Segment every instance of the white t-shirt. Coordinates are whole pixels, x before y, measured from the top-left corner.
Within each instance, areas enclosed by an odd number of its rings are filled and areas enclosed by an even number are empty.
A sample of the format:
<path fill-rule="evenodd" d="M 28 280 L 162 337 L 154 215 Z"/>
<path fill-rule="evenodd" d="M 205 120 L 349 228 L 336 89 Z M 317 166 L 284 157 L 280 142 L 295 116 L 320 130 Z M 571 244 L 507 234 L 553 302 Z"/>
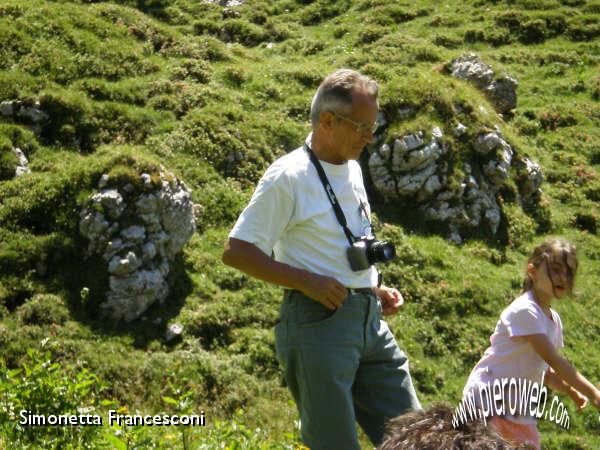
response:
<path fill-rule="evenodd" d="M 267 170 L 259 182 L 249 203 L 238 219 L 229 236 L 252 243 L 269 256 L 273 253 L 277 261 L 318 274 L 333 277 L 346 287 L 355 288 L 371 287 L 377 285 L 377 272 L 374 267 L 361 271 L 352 271 L 347 258 L 348 240 L 337 220 L 320 178 L 306 151 L 301 147 L 276 160 Z M 320 161 L 346 218 L 350 231 L 357 237 L 369 234 L 370 208 L 365 190 L 360 166 L 357 161 L 351 161 L 338 165 Z M 369 218 L 364 213 L 360 207 L 360 199 L 364 204 Z M 310 145 L 310 134 L 305 142 Z"/>
<path fill-rule="evenodd" d="M 517 298 L 502 312 L 495 329 L 490 338 L 490 346 L 470 374 L 463 392 L 464 397 L 473 388 L 476 401 L 479 397 L 479 388 L 483 386 L 492 386 L 495 380 L 509 379 L 513 378 L 541 383 L 548 365 L 522 336 L 536 334 L 545 334 L 556 349 L 564 347 L 561 319 L 557 312 L 551 309 L 552 320 L 547 316 L 535 300 L 530 290 Z M 537 422 L 529 415 L 522 416 L 506 414 L 504 417 L 515 422 L 527 424 Z"/>

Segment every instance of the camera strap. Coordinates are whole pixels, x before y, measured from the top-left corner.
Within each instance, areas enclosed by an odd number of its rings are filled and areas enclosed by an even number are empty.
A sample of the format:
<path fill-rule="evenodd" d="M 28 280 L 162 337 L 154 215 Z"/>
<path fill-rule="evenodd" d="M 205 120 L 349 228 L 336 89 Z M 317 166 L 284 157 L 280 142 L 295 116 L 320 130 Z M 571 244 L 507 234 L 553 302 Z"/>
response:
<path fill-rule="evenodd" d="M 304 148 L 307 152 L 311 161 L 315 167 L 316 170 L 332 206 L 337 219 L 339 223 L 342 227 L 351 247 L 353 245 L 356 239 L 348 227 L 345 216 L 337 198 L 321 164 L 308 144 L 304 143 Z M 381 287 L 382 283 L 382 273 L 377 269 L 378 278 L 377 287 Z M 359 199 L 361 208 L 368 220 L 368 215 L 364 204 L 361 199 Z"/>
<path fill-rule="evenodd" d="M 309 155 L 311 161 L 315 167 L 329 200 L 332 205 L 334 212 L 339 223 L 343 229 L 351 247 L 353 245 L 356 239 L 348 227 L 346 218 L 331 185 L 328 180 L 324 170 L 318 159 L 310 147 L 305 142 L 304 148 Z"/>

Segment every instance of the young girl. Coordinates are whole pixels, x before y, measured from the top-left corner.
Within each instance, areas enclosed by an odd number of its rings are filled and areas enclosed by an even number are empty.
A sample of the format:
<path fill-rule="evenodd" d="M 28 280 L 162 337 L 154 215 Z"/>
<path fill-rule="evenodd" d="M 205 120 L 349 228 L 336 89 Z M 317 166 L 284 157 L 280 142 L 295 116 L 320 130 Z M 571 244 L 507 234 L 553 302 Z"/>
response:
<path fill-rule="evenodd" d="M 463 392 L 465 400 L 469 395 L 479 409 L 490 399 L 492 407 L 488 404 L 483 411 L 492 410 L 488 422 L 505 438 L 520 444 L 529 444 L 540 450 L 540 436 L 537 429 L 536 418 L 531 416 L 530 400 L 533 395 L 523 400 L 528 404 L 521 408 L 519 395 L 502 379 L 528 380 L 541 386 L 542 381 L 551 388 L 570 396 L 580 410 L 586 405 L 589 399 L 596 408 L 600 409 L 600 391 L 580 374 L 558 351 L 563 345 L 562 324 L 558 313 L 551 308 L 551 302 L 571 293 L 578 264 L 574 246 L 560 239 L 552 239 L 536 247 L 529 259 L 522 295 L 514 300 L 502 313 L 490 340 L 491 344 L 470 374 Z M 501 393 L 494 401 L 494 380 L 504 383 Z M 502 414 L 497 416 L 493 405 L 497 405 Z M 545 408 L 550 409 L 551 399 L 547 400 Z M 510 410 L 509 406 L 514 404 L 518 407 Z M 545 406 L 541 400 L 540 410 Z"/>

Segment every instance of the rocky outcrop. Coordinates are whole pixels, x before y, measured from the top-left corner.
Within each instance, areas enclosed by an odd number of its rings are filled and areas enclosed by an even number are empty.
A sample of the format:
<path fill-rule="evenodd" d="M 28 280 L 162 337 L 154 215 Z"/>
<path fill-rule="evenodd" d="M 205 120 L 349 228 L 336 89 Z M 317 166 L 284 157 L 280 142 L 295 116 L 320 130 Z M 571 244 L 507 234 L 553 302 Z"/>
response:
<path fill-rule="evenodd" d="M 369 170 L 375 189 L 388 202 L 400 202 L 413 205 L 419 209 L 427 220 L 443 223 L 447 225 L 449 239 L 457 243 L 462 243 L 461 231 L 484 227 L 493 235 L 497 234 L 502 216 L 501 207 L 496 196 L 511 176 L 516 180 L 522 206 L 532 206 L 538 201 L 540 193 L 539 188 L 543 179 L 540 168 L 537 164 L 521 156 L 504 138 L 499 130 L 480 133 L 471 144 L 474 157 L 463 163 L 459 171 L 453 171 L 448 157 L 452 150 L 450 143 L 443 143 L 443 134 L 441 128 L 436 127 L 431 130 L 430 137 L 426 137 L 424 131 L 395 138 L 391 143 L 385 143 L 371 153 L 368 163 Z M 465 134 L 466 127 L 460 124 L 452 131 L 455 136 Z M 456 173 L 462 174 L 462 179 L 456 180 Z"/>
<path fill-rule="evenodd" d="M 459 79 L 467 80 L 486 93 L 487 96 L 494 105 L 498 112 L 503 113 L 509 112 L 517 107 L 517 98 L 516 89 L 518 85 L 518 81 L 509 75 L 505 75 L 501 77 L 496 77 L 492 68 L 481 60 L 475 53 L 470 53 L 456 59 L 449 64 L 448 69 L 453 76 Z"/>
<path fill-rule="evenodd" d="M 15 147 L 12 149 L 17 159 L 17 164 L 15 168 L 15 176 L 20 176 L 31 172 L 28 166 L 29 162 L 27 158 L 21 149 Z"/>
<path fill-rule="evenodd" d="M 99 254 L 105 262 L 109 277 L 109 289 L 102 307 L 107 310 L 114 319 L 129 321 L 137 318 L 151 305 L 157 301 L 162 303 L 169 294 L 167 279 L 173 261 L 195 230 L 195 206 L 192 202 L 190 192 L 183 182 L 179 181 L 171 174 L 162 172 L 153 175 L 142 173 L 137 187 L 130 183 L 116 187 L 105 173 L 98 184 L 98 192 L 94 193 L 81 213 L 79 226 L 81 234 L 89 239 L 88 254 Z"/>
<path fill-rule="evenodd" d="M 30 102 L 26 102 L 15 100 L 11 100 L 9 101 L 4 101 L 0 102 L 0 115 L 2 116 L 15 118 L 29 123 L 34 132 L 39 133 L 42 125 L 50 119 L 49 115 L 41 109 L 40 101 Z"/>

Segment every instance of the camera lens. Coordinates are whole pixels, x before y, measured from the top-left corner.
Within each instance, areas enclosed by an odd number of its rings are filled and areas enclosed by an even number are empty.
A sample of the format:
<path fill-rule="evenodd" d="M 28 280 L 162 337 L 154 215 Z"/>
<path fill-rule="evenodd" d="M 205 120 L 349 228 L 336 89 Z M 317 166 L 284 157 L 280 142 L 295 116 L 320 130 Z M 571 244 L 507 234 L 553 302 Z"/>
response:
<path fill-rule="evenodd" d="M 368 250 L 368 256 L 369 260 L 373 263 L 380 262 L 388 262 L 395 258 L 396 254 L 395 248 L 394 244 L 387 241 L 377 241 L 372 243 Z"/>

